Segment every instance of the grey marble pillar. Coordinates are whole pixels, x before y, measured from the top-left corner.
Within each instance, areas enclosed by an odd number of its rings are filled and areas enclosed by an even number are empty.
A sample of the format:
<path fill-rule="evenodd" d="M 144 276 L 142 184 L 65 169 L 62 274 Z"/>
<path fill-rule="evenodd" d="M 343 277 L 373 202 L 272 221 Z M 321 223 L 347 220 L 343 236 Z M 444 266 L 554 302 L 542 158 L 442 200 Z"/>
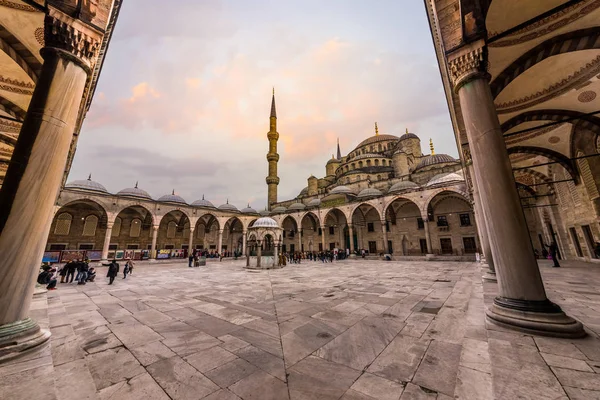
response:
<path fill-rule="evenodd" d="M 383 253 L 385 254 L 389 252 L 388 243 L 388 238 L 386 226 L 386 222 L 385 220 L 381 220 L 382 233 L 383 247 L 382 245 Z"/>
<path fill-rule="evenodd" d="M 157 255 L 157 237 L 159 226 L 153 225 L 152 230 L 152 238 L 151 251 L 150 258 L 152 259 L 156 259 Z"/>
<path fill-rule="evenodd" d="M 432 242 L 431 243 L 430 228 L 427 214 L 426 216 L 425 214 L 424 216 L 422 216 L 424 226 L 426 243 L 427 247 L 427 254 L 429 255 L 433 255 Z"/>
<path fill-rule="evenodd" d="M 302 250 L 302 229 L 298 229 L 298 250 L 296 251 L 301 252 Z"/>
<path fill-rule="evenodd" d="M 219 229 L 218 234 L 218 239 L 217 252 L 220 254 L 222 251 L 222 247 L 223 233 L 223 229 Z"/>
<path fill-rule="evenodd" d="M 485 264 L 487 264 L 487 270 L 483 277 L 486 281 L 497 282 L 497 280 L 494 266 L 494 262 L 489 239 L 487 224 L 485 220 L 485 216 L 482 210 L 481 199 L 477 188 L 474 184 L 473 189 L 473 196 L 474 210 L 477 229 L 479 236 L 483 254 L 485 259 Z M 472 164 L 469 168 L 469 173 L 473 180 L 474 174 Z"/>
<path fill-rule="evenodd" d="M 529 234 L 513 175 L 512 168 L 495 108 L 488 80 L 486 50 L 474 42 L 469 49 L 462 49 L 460 54 L 451 57 L 450 67 L 456 91 L 458 95 L 472 159 L 475 183 L 479 191 L 483 213 L 486 223 L 498 280 L 498 295 L 487 312 L 488 319 L 495 324 L 513 327 L 528 332 L 567 337 L 579 337 L 585 334 L 582 324 L 565 315 L 559 307 L 548 300 L 530 241 Z"/>
<path fill-rule="evenodd" d="M 190 228 L 190 231 L 188 245 L 188 254 L 193 252 L 193 248 L 194 230 L 195 232 L 194 228 Z"/>
<path fill-rule="evenodd" d="M 355 247 L 354 249 L 353 231 L 353 226 L 352 224 L 348 224 L 348 228 L 350 248 L 350 252 L 351 256 L 354 255 Z"/>
<path fill-rule="evenodd" d="M 242 232 L 242 254 L 246 255 L 247 237 L 247 232 L 248 231 L 244 230 Z"/>
<path fill-rule="evenodd" d="M 326 237 L 325 239 L 326 232 L 326 228 L 325 226 L 321 226 L 321 231 L 322 233 L 321 237 L 322 243 L 322 251 L 326 251 L 326 246 L 325 248 L 326 242 Z"/>
<path fill-rule="evenodd" d="M 103 262 L 107 262 L 108 254 L 110 243 L 112 233 L 113 223 L 107 223 L 107 224 L 103 246 L 102 252 L 101 259 Z"/>

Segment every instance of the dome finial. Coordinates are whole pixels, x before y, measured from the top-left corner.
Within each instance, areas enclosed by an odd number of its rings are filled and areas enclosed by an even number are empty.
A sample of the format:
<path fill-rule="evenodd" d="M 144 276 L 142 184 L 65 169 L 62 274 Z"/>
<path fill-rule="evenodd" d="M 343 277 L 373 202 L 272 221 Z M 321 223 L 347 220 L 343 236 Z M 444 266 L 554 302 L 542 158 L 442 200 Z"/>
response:
<path fill-rule="evenodd" d="M 90 173 L 87 180 L 90 181 L 91 181 L 91 177 L 92 177 L 91 173 Z"/>
<path fill-rule="evenodd" d="M 136 190 L 138 187 L 138 181 L 136 181 L 135 186 Z"/>
<path fill-rule="evenodd" d="M 434 146 L 432 139 L 430 137 L 430 145 L 431 155 L 435 155 Z"/>
<path fill-rule="evenodd" d="M 229 204 L 228 199 L 227 197 L 226 204 Z"/>
<path fill-rule="evenodd" d="M 272 94 L 274 97 L 275 92 L 274 87 L 272 89 Z"/>
<path fill-rule="evenodd" d="M 202 198 L 202 200 L 205 200 L 204 195 L 203 193 Z"/>
<path fill-rule="evenodd" d="M 172 195 L 175 195 L 174 188 L 172 191 Z"/>
<path fill-rule="evenodd" d="M 406 134 L 409 134 L 409 131 L 407 127 L 406 130 Z"/>
<path fill-rule="evenodd" d="M 249 202 L 248 201 L 247 208 L 250 208 Z"/>
<path fill-rule="evenodd" d="M 379 134 L 377 122 L 375 122 L 375 135 L 378 136 Z"/>

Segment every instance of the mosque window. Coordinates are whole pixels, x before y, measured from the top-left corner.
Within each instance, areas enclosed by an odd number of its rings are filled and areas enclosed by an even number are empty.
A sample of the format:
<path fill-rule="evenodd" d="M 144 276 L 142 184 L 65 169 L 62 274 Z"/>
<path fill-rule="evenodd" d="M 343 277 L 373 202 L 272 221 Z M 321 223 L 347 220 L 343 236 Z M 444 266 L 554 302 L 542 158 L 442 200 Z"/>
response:
<path fill-rule="evenodd" d="M 381 180 L 381 175 L 377 175 L 377 179 L 378 181 Z"/>
<path fill-rule="evenodd" d="M 386 166 L 386 160 L 382 160 L 382 166 Z"/>
<path fill-rule="evenodd" d="M 367 160 L 366 163 L 368 168 L 369 167 L 371 166 L 371 160 Z"/>
<path fill-rule="evenodd" d="M 139 237 L 141 232 L 141 227 L 142 225 L 141 220 L 136 218 L 132 220 L 130 228 L 130 237 Z"/>
<path fill-rule="evenodd" d="M 448 227 L 448 223 L 447 218 L 445 215 L 442 215 L 437 217 L 437 226 L 440 227 Z"/>
<path fill-rule="evenodd" d="M 58 215 L 57 220 L 55 226 L 54 234 L 57 235 L 69 235 L 72 219 L 72 215 L 68 213 L 60 213 L 62 214 Z"/>
<path fill-rule="evenodd" d="M 371 223 L 367 223 L 367 228 L 368 232 L 374 232 L 374 224 L 370 222 Z"/>
<path fill-rule="evenodd" d="M 588 160 L 582 158 L 577 160 L 577 162 L 581 175 L 582 180 L 585 186 L 589 199 L 592 200 L 600 197 L 598 189 L 596 185 L 594 177 L 589 166 Z M 581 157 L 585 155 L 581 152 L 577 152 L 577 157 Z"/>
<path fill-rule="evenodd" d="M 116 217 L 113 227 L 111 235 L 112 237 L 116 237 L 120 236 L 120 232 L 122 223 L 122 219 L 120 217 Z"/>
<path fill-rule="evenodd" d="M 379 144 L 378 147 L 378 151 L 381 152 L 382 150 L 382 144 Z"/>
<path fill-rule="evenodd" d="M 463 213 L 465 214 L 460 214 L 460 221 L 461 227 L 471 226 L 471 224 L 470 215 L 467 213 Z"/>
<path fill-rule="evenodd" d="M 318 235 L 321 236 L 322 234 L 322 229 L 320 226 L 318 229 Z"/>
<path fill-rule="evenodd" d="M 97 226 L 98 222 L 98 217 L 94 215 L 89 215 L 89 216 L 85 218 L 85 219 L 82 236 L 95 236 Z"/>
<path fill-rule="evenodd" d="M 329 234 L 332 235 L 334 234 L 334 228 L 335 227 L 331 226 L 329 228 Z"/>
<path fill-rule="evenodd" d="M 423 218 L 419 217 L 418 216 L 417 221 L 418 229 L 420 230 L 424 229 L 424 222 Z"/>
<path fill-rule="evenodd" d="M 353 163 L 351 165 L 352 170 L 356 169 L 356 165 L 357 164 Z"/>
<path fill-rule="evenodd" d="M 363 162 L 361 161 L 359 161 L 358 166 L 359 168 L 363 168 Z"/>
<path fill-rule="evenodd" d="M 177 226 L 175 222 L 173 221 L 172 221 L 168 223 L 167 230 L 167 238 L 173 238 L 175 237 L 176 229 Z"/>
<path fill-rule="evenodd" d="M 374 164 L 375 166 L 379 166 L 379 161 L 377 158 L 375 161 L 374 159 Z"/>

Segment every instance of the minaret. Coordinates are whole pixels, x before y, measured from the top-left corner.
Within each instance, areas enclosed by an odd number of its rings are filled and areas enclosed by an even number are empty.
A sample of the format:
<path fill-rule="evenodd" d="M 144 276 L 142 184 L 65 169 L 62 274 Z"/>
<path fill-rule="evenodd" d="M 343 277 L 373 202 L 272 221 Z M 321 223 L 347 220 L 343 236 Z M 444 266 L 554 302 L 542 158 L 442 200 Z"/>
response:
<path fill-rule="evenodd" d="M 273 87 L 273 91 L 270 116 L 270 129 L 267 135 L 269 142 L 269 151 L 267 155 L 268 165 L 268 175 L 266 179 L 266 182 L 268 186 L 268 209 L 271 210 L 272 204 L 277 203 L 277 187 L 280 181 L 279 177 L 277 175 L 277 164 L 279 160 L 279 155 L 277 152 L 277 142 L 279 138 L 279 135 L 277 131 L 277 122 L 275 102 L 274 91 Z"/>

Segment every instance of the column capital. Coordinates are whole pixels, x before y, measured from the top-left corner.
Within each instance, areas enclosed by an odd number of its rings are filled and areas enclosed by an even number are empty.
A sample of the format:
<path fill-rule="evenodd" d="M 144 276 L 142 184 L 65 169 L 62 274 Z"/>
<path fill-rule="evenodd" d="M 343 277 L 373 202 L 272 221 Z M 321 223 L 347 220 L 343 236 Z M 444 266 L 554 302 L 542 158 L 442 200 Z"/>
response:
<path fill-rule="evenodd" d="M 154 232 L 158 231 L 159 227 L 159 225 L 153 225 L 152 228 Z"/>
<path fill-rule="evenodd" d="M 484 79 L 489 80 L 490 76 L 487 71 L 488 63 L 487 58 L 487 48 L 483 40 L 480 40 L 462 48 L 452 55 L 448 56 L 448 67 L 450 76 L 456 93 L 465 84 L 475 79 Z"/>
<path fill-rule="evenodd" d="M 114 223 L 112 222 L 107 222 L 106 227 L 108 229 L 112 229 L 114 225 Z"/>
<path fill-rule="evenodd" d="M 49 7 L 48 12 L 45 17 L 45 23 L 44 36 L 45 46 L 42 50 L 42 56 L 45 52 L 52 51 L 57 52 L 62 56 L 70 59 L 78 64 L 89 74 L 92 70 L 97 60 L 103 37 L 103 33 L 89 25 L 69 16 L 55 8 Z"/>

